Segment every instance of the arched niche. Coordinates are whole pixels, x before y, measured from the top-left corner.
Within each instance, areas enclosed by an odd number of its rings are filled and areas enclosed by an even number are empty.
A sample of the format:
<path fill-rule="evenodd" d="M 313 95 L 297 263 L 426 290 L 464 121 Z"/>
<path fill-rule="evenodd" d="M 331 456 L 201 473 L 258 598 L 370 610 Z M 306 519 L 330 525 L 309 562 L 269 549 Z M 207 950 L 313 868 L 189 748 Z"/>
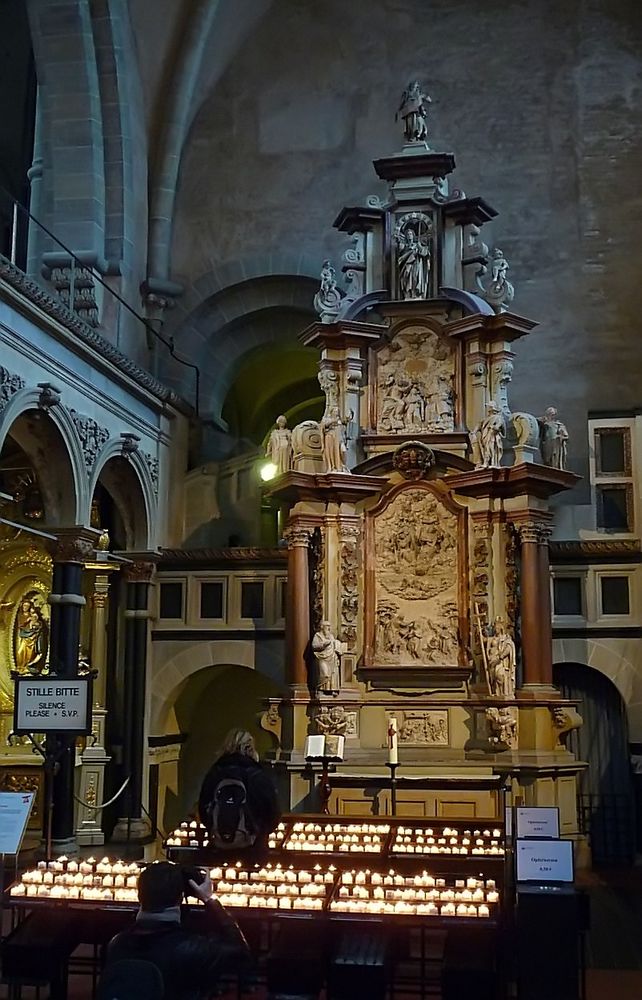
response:
<path fill-rule="evenodd" d="M 178 730 L 188 736 L 182 746 L 177 768 L 176 787 L 166 791 L 163 828 L 170 829 L 194 811 L 203 778 L 215 759 L 225 736 L 230 728 L 243 728 L 252 733 L 260 756 L 274 747 L 273 737 L 259 727 L 264 698 L 278 696 L 281 686 L 273 679 L 259 672 L 237 664 L 212 664 L 193 674 L 179 687 L 173 707 Z"/>
<path fill-rule="evenodd" d="M 91 517 L 94 527 L 107 528 L 110 538 L 110 548 L 125 551 L 146 551 L 152 546 L 151 531 L 155 502 L 152 489 L 144 470 L 136 461 L 136 455 L 127 458 L 118 452 L 110 455 L 106 452 L 100 465 L 94 472 L 92 483 L 92 502 Z"/>
<path fill-rule="evenodd" d="M 554 664 L 554 681 L 564 697 L 580 702 L 578 708 L 583 720 L 582 726 L 568 734 L 567 746 L 578 760 L 587 762 L 588 766 L 581 775 L 579 803 L 585 832 L 588 836 L 594 864 L 631 864 L 635 853 L 635 799 L 630 762 L 629 728 L 626 705 L 619 689 L 603 670 L 583 662 L 563 662 Z"/>
<path fill-rule="evenodd" d="M 12 463 L 19 466 L 24 463 L 24 476 L 36 482 L 42 501 L 42 517 L 33 518 L 34 524 L 51 528 L 75 525 L 82 520 L 81 513 L 86 501 L 86 477 L 83 473 L 84 469 L 73 434 L 73 424 L 68 428 L 62 427 L 54 415 L 45 410 L 34 406 L 23 409 L 9 422 L 12 413 L 5 412 L 5 427 L 0 434 L 0 464 L 7 472 Z"/>

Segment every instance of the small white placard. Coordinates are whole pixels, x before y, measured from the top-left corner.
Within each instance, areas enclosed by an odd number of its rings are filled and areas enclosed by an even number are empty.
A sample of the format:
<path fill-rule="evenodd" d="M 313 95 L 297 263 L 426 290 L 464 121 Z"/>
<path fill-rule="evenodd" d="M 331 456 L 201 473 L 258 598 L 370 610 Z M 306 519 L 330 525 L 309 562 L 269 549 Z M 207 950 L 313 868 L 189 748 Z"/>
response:
<path fill-rule="evenodd" d="M 91 731 L 91 718 L 90 703 L 91 680 L 87 677 L 65 678 L 47 677 L 41 678 L 19 677 L 15 684 L 14 729 L 16 733 L 62 732 L 72 735 L 86 734 Z"/>
<path fill-rule="evenodd" d="M 548 838 L 555 839 L 559 838 L 559 811 L 557 807 L 516 807 L 516 837 L 521 838 L 537 838 L 541 839 Z"/>
<path fill-rule="evenodd" d="M 572 883 L 574 879 L 573 852 L 573 845 L 571 841 L 563 840 L 517 840 L 516 845 L 516 882 Z"/>
<path fill-rule="evenodd" d="M 34 799 L 34 793 L 0 792 L 0 854 L 18 855 Z"/>

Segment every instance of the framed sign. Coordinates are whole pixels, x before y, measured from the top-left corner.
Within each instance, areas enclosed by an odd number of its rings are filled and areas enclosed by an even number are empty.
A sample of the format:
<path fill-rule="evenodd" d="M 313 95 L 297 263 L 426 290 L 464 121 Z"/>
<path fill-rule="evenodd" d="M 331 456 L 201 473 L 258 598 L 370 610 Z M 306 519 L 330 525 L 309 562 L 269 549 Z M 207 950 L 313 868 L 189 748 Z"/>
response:
<path fill-rule="evenodd" d="M 563 883 L 572 883 L 574 879 L 573 846 L 572 842 L 567 840 L 517 840 L 515 853 L 516 865 L 516 882 Z"/>
<path fill-rule="evenodd" d="M 31 810 L 35 796 L 34 792 L 0 792 L 0 854 L 18 855 Z"/>
<path fill-rule="evenodd" d="M 516 807 L 516 834 L 517 838 L 559 839 L 559 811 L 557 807 Z"/>
<path fill-rule="evenodd" d="M 62 678 L 51 675 L 36 677 L 26 675 L 15 678 L 14 705 L 14 732 L 19 735 L 54 732 L 72 736 L 88 735 L 91 731 L 92 676 Z"/>

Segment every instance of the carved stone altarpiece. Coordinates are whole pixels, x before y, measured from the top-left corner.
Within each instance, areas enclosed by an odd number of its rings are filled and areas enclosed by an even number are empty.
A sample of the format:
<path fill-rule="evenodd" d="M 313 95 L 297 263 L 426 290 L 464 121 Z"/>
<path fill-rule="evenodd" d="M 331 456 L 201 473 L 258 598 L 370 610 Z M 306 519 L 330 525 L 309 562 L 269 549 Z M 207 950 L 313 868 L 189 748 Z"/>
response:
<path fill-rule="evenodd" d="M 460 564 L 458 515 L 427 487 L 414 485 L 399 489 L 393 497 L 372 519 L 375 567 L 373 662 L 382 665 L 456 665 L 459 661 L 459 568 Z"/>

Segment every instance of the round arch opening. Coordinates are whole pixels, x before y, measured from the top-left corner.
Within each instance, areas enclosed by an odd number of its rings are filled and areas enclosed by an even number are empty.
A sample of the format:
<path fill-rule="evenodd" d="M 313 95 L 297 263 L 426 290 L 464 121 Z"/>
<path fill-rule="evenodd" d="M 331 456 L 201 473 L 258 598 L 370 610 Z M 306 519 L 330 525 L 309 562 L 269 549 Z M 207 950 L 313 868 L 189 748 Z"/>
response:
<path fill-rule="evenodd" d="M 239 665 L 216 664 L 206 667 L 194 673 L 183 682 L 177 692 L 173 708 L 176 726 L 186 737 L 178 760 L 176 787 L 167 787 L 161 825 L 166 830 L 171 829 L 189 815 L 195 814 L 201 784 L 206 773 L 215 760 L 227 732 L 232 728 L 243 728 L 251 733 L 261 757 L 276 746 L 274 737 L 259 726 L 263 698 L 278 696 L 282 688 L 276 681 L 255 670 Z"/>
<path fill-rule="evenodd" d="M 51 417 L 43 410 L 35 408 L 26 410 L 19 414 L 9 428 L 0 451 L 0 489 L 14 497 L 14 513 L 17 519 L 38 527 L 72 526 L 78 522 L 78 512 L 81 505 L 71 456 L 63 435 Z"/>
<path fill-rule="evenodd" d="M 107 460 L 101 469 L 95 486 L 91 504 L 91 522 L 93 527 L 108 530 L 111 548 L 118 551 L 143 551 L 149 547 L 149 516 L 144 491 L 139 477 L 131 462 L 120 456 L 113 456 Z"/>

